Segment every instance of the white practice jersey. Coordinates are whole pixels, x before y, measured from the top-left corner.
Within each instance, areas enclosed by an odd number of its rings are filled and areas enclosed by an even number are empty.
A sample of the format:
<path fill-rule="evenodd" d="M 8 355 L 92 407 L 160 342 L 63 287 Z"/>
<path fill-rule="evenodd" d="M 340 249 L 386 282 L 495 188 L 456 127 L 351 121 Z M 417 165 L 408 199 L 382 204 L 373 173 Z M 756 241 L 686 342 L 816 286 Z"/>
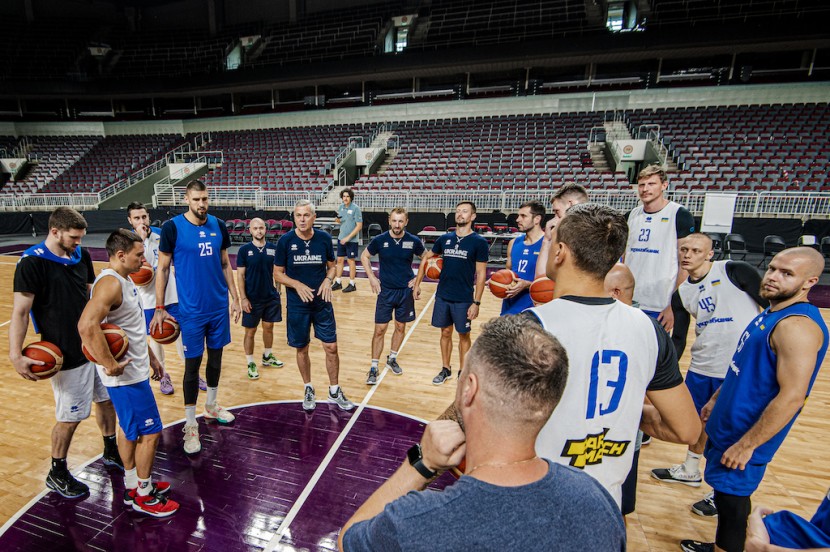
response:
<path fill-rule="evenodd" d="M 709 273 L 699 282 L 684 281 L 678 289 L 683 306 L 695 319 L 695 341 L 691 349 L 690 371 L 710 377 L 724 378 L 742 332 L 759 313 L 759 307 L 750 296 L 731 282 L 726 271 L 727 261 L 715 261 Z"/>
<path fill-rule="evenodd" d="M 150 375 L 150 366 L 144 313 L 138 297 L 137 286 L 128 278 L 124 278 L 112 269 L 107 268 L 96 278 L 93 288 L 103 278 L 107 276 L 115 277 L 121 285 L 122 293 L 122 301 L 119 307 L 109 312 L 104 322 L 117 325 L 126 333 L 129 343 L 127 352 L 124 358 L 132 360 L 126 366 L 123 373 L 119 376 L 113 377 L 107 375 L 102 366 L 96 365 L 99 374 L 104 385 L 108 387 L 113 387 L 129 385 L 148 379 Z"/>
<path fill-rule="evenodd" d="M 531 310 L 541 321 L 545 329 L 559 340 L 567 352 L 569 363 L 569 373 L 562 399 L 537 437 L 536 452 L 541 457 L 583 470 L 601 483 L 620 505 L 622 492 L 621 487 L 630 470 L 646 391 L 655 374 L 659 350 L 655 325 L 644 312 L 617 301 L 592 298 L 560 298 Z"/>
<path fill-rule="evenodd" d="M 645 213 L 642 204 L 632 210 L 628 218 L 629 235 L 625 256 L 625 263 L 633 273 L 635 280 L 634 302 L 639 303 L 641 309 L 657 312 L 663 311 L 670 303 L 671 296 L 674 292 L 678 271 L 678 255 L 676 217 L 681 205 L 670 201 L 664 208 L 655 213 Z"/>
<path fill-rule="evenodd" d="M 160 236 L 159 229 L 155 227 L 151 227 L 151 231 L 149 237 L 144 240 L 143 244 L 145 248 L 145 258 L 148 264 L 153 267 L 154 272 L 158 267 L 159 250 Z M 137 288 L 143 309 L 154 309 L 156 305 L 155 284 L 155 273 L 153 279 L 145 286 L 140 286 Z M 178 297 L 173 264 L 171 264 L 169 277 L 165 293 L 165 297 L 164 306 L 178 303 Z"/>

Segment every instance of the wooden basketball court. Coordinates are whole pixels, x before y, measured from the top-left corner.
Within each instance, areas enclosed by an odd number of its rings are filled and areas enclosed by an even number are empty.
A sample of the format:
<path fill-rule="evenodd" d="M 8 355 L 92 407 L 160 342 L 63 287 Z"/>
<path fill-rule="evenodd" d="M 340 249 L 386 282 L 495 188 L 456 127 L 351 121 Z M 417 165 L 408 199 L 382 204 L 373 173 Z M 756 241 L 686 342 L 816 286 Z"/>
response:
<path fill-rule="evenodd" d="M 8 520 L 43 489 L 50 458 L 50 432 L 54 422 L 54 405 L 50 383 L 23 381 L 6 361 L 6 368 L 0 374 L 5 419 L 0 449 L 0 525 Z M 764 482 L 753 498 L 754 504 L 764 504 L 776 509 L 788 509 L 810 518 L 830 484 L 830 426 L 826 412 L 830 411 L 830 360 L 825 362 L 812 394 L 800 418 L 767 471 Z M 691 514 L 689 506 L 710 489 L 705 485 L 699 489 L 660 483 L 650 477 L 650 469 L 679 464 L 685 457 L 685 447 L 655 441 L 641 451 L 636 513 L 628 519 L 629 550 L 678 550 L 680 539 L 713 540 L 716 521 Z M 408 325 L 409 332 L 398 359 L 405 372 L 399 377 L 387 372 L 367 400 L 367 404 L 426 419 L 434 419 L 454 398 L 456 378 L 439 387 L 430 382 L 440 368 L 439 331 L 429 325 L 435 284 L 423 284 L 421 300 L 416 304 L 419 320 Z M 232 343 L 225 350 L 219 400 L 224 407 L 279 400 L 301 400 L 303 387 L 292 350 L 285 343 L 285 324 L 275 325 L 275 354 L 286 363 L 282 369 L 260 368 L 260 380 L 248 380 L 242 344 L 243 331 L 240 325 L 232 326 Z M 369 362 L 375 300 L 365 279 L 359 280 L 357 293 L 334 293 L 341 363 L 340 381 L 348 397 L 357 404 L 364 401 L 372 388 L 364 385 Z M 167 346 L 167 365 L 177 391 L 171 396 L 162 396 L 154 384 L 163 421 L 167 424 L 183 418 L 181 382 L 184 367 L 173 346 Z M 100 432 L 92 419 L 80 424 L 70 450 L 69 465 L 72 470 L 103 451 Z M 13 271 L 18 257 L 0 256 L 0 326 L 7 326 L 11 311 Z M 312 380 L 321 396 L 327 382 L 320 342 L 312 342 Z M 474 339 L 482 322 L 499 314 L 500 301 L 486 291 L 479 320 L 472 322 Z M 0 339 L 0 355 L 8 359 L 8 339 Z M 261 340 L 258 334 L 255 356 L 261 355 Z M 453 356 L 454 376 L 458 367 L 456 346 Z M 680 366 L 685 370 L 688 360 L 688 347 Z M 830 312 L 823 310 L 824 317 L 830 324 Z M 204 401 L 204 394 L 200 394 L 199 411 Z M 384 354 L 388 352 L 390 329 Z M 30 332 L 27 343 L 36 339 Z M 102 263 L 96 263 L 96 272 L 102 268 Z"/>

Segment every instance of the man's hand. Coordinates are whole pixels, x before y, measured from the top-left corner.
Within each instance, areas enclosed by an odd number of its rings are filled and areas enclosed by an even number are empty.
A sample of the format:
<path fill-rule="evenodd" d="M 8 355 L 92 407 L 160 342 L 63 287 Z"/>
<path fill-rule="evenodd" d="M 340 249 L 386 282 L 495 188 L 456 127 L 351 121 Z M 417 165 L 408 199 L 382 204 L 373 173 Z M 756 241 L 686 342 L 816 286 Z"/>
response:
<path fill-rule="evenodd" d="M 150 367 L 152 372 L 151 377 L 154 381 L 158 381 L 162 379 L 166 374 L 163 366 L 158 360 L 155 356 L 150 356 Z"/>
<path fill-rule="evenodd" d="M 238 300 L 232 300 L 231 305 L 231 312 L 234 323 L 238 323 L 241 316 L 242 311 Z"/>
<path fill-rule="evenodd" d="M 703 423 L 706 423 L 709 419 L 717 399 L 717 395 L 715 395 L 703 406 L 700 412 L 700 418 Z"/>
<path fill-rule="evenodd" d="M 150 227 L 142 224 L 138 228 L 134 230 L 137 235 L 142 239 L 142 241 L 146 240 L 150 233 Z"/>
<path fill-rule="evenodd" d="M 314 299 L 315 293 L 313 289 L 306 285 L 298 281 L 294 287 L 294 288 L 301 300 L 306 303 L 312 302 Z"/>
<path fill-rule="evenodd" d="M 467 317 L 469 320 L 473 320 L 477 318 L 479 313 L 479 306 L 474 303 L 473 302 L 468 309 L 467 313 Z"/>
<path fill-rule="evenodd" d="M 348 240 L 346 239 L 341 239 L 343 240 L 339 240 L 339 243 L 344 246 L 348 243 Z"/>
<path fill-rule="evenodd" d="M 667 332 L 671 332 L 674 326 L 674 314 L 672 310 L 671 305 L 669 305 L 659 314 L 657 319 L 661 324 Z"/>
<path fill-rule="evenodd" d="M 419 300 L 420 298 L 421 291 L 419 286 L 414 284 L 412 288 L 413 292 L 413 297 L 415 300 Z"/>
<path fill-rule="evenodd" d="M 114 377 L 122 375 L 126 366 L 132 359 L 125 358 L 117 362 L 119 363 L 114 368 L 110 368 L 104 367 L 105 373 L 109 376 Z"/>
<path fill-rule="evenodd" d="M 763 506 L 756 507 L 748 519 L 747 536 L 745 547 L 745 552 L 765 552 L 766 546 L 770 544 L 770 538 L 762 517 L 774 513 L 773 510 Z"/>
<path fill-rule="evenodd" d="M 533 282 L 521 279 L 517 279 L 506 290 L 505 297 L 512 298 L 519 294 L 526 289 L 528 289 Z"/>
<path fill-rule="evenodd" d="M 161 325 L 164 320 L 171 320 L 175 321 L 175 318 L 166 311 L 166 309 L 156 309 L 153 317 L 150 324 L 150 334 L 161 328 Z"/>
<path fill-rule="evenodd" d="M 367 273 L 370 284 L 371 289 L 374 294 L 379 294 L 381 290 L 381 286 L 380 282 L 378 278 L 373 275 L 375 274 Z"/>
<path fill-rule="evenodd" d="M 544 230 L 544 240 L 549 244 L 553 239 L 553 234 L 556 227 L 559 221 L 558 217 L 554 216 L 546 224 Z"/>
<path fill-rule="evenodd" d="M 250 313 L 252 309 L 252 306 L 250 301 L 247 297 L 241 300 L 241 305 L 242 311 L 246 313 Z"/>
<path fill-rule="evenodd" d="M 44 362 L 31 359 L 20 354 L 20 355 L 10 359 L 15 369 L 19 375 L 25 379 L 33 381 L 38 381 L 38 378 L 31 372 L 31 366 L 36 365 L 40 366 L 44 365 Z"/>
<path fill-rule="evenodd" d="M 465 456 L 466 452 L 466 436 L 458 423 L 451 420 L 438 420 L 430 423 L 425 429 L 421 442 L 421 446 L 424 466 L 433 471 L 443 471 L 458 465 Z"/>
<path fill-rule="evenodd" d="M 331 303 L 332 299 L 331 281 L 326 276 L 317 291 L 317 295 L 321 297 L 325 301 Z"/>
<path fill-rule="evenodd" d="M 739 441 L 724 452 L 721 458 L 721 464 L 728 468 L 744 470 L 746 465 L 751 458 L 755 449 Z"/>

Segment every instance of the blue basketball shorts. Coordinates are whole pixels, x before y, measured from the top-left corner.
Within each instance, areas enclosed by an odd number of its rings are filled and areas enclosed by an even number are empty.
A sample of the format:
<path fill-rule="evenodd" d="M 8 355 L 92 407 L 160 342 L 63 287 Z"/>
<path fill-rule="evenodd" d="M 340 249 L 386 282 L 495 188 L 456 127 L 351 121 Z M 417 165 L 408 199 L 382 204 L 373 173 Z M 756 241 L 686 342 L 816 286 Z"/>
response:
<path fill-rule="evenodd" d="M 756 490 L 763 478 L 767 465 L 766 463 L 747 463 L 744 470 L 728 468 L 721 463 L 721 457 L 725 451 L 717 449 L 711 445 L 711 441 L 707 441 L 704 453 L 706 460 L 704 476 L 705 481 L 717 491 L 737 496 L 749 496 Z"/>
<path fill-rule="evenodd" d="M 701 410 L 723 383 L 724 378 L 717 378 L 699 374 L 688 370 L 685 380 L 686 385 L 692 397 L 697 412 L 700 413 Z"/>
<path fill-rule="evenodd" d="M 356 259 L 358 251 L 358 244 L 356 241 L 352 242 L 348 242 L 345 246 L 338 241 L 336 257 L 346 257 L 350 259 Z"/>
<path fill-rule="evenodd" d="M 391 321 L 394 313 L 394 319 L 398 322 L 410 322 L 416 319 L 415 310 L 415 306 L 413 294 L 411 289 L 407 287 L 402 289 L 386 289 L 382 288 L 376 303 L 375 320 L 375 324 L 385 324 Z"/>
<path fill-rule="evenodd" d="M 467 317 L 467 312 L 472 302 L 452 302 L 436 297 L 433 310 L 432 323 L 432 327 L 443 328 L 454 325 L 456 330 L 460 334 L 465 334 L 471 332 L 471 322 Z"/>
<path fill-rule="evenodd" d="M 211 349 L 220 349 L 231 342 L 229 313 L 226 308 L 212 313 L 186 314 L 180 311 L 177 319 L 180 325 L 184 354 L 185 358 L 193 358 L 201 356 L 204 352 L 205 345 Z"/>
<path fill-rule="evenodd" d="M 260 321 L 272 323 L 282 321 L 280 298 L 276 296 L 264 302 L 251 303 L 251 312 L 247 313 L 243 311 L 241 322 L 242 326 L 246 328 L 255 328 L 259 325 Z"/>
<path fill-rule="evenodd" d="M 144 312 L 145 315 L 146 331 L 149 336 L 150 333 L 150 324 L 153 318 L 155 313 L 155 309 L 145 309 Z M 178 303 L 173 303 L 165 306 L 165 310 L 171 315 L 178 321 L 178 314 L 179 310 L 178 307 Z"/>
<path fill-rule="evenodd" d="M 108 387 L 107 390 L 116 412 L 119 424 L 129 441 L 135 441 L 142 435 L 151 435 L 161 432 L 163 428 L 155 399 L 148 379 L 131 385 Z"/>
<path fill-rule="evenodd" d="M 310 328 L 314 325 L 314 337 L 324 343 L 337 343 L 335 318 L 332 304 L 317 298 L 309 304 L 289 305 L 287 311 L 287 337 L 289 346 L 295 348 L 304 348 L 310 343 Z"/>

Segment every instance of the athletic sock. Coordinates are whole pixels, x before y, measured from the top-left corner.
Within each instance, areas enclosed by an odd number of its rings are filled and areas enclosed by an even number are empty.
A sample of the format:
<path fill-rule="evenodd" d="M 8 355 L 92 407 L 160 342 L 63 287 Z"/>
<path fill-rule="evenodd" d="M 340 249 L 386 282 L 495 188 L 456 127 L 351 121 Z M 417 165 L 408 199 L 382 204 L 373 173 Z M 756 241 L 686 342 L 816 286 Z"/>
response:
<path fill-rule="evenodd" d="M 125 470 L 124 481 L 126 489 L 134 489 L 138 487 L 137 467 L 129 470 Z"/>
<path fill-rule="evenodd" d="M 686 459 L 684 463 L 684 471 L 689 474 L 698 473 L 700 468 L 700 461 L 701 455 L 688 450 Z"/>
<path fill-rule="evenodd" d="M 64 458 L 54 458 L 53 456 L 51 464 L 51 470 L 54 472 L 63 472 L 68 471 L 66 459 Z"/>
<path fill-rule="evenodd" d="M 374 369 L 378 369 L 379 365 L 379 359 L 372 359 L 371 362 L 371 368 Z"/>
<path fill-rule="evenodd" d="M 104 446 L 104 455 L 110 456 L 117 453 L 117 441 L 115 435 L 108 436 L 103 436 Z"/>
<path fill-rule="evenodd" d="M 148 496 L 152 491 L 152 475 L 146 479 L 137 478 L 138 483 L 137 490 L 138 495 L 143 496 Z"/>
<path fill-rule="evenodd" d="M 306 389 L 310 388 L 313 392 L 313 385 L 310 383 L 305 383 L 304 385 Z"/>
<path fill-rule="evenodd" d="M 254 361 L 254 355 L 246 355 L 246 360 L 248 364 L 253 363 Z"/>
<path fill-rule="evenodd" d="M 196 417 L 196 408 L 194 404 L 189 406 L 185 406 L 186 422 L 187 425 L 193 425 L 197 424 Z"/>
<path fill-rule="evenodd" d="M 350 285 L 355 285 L 355 280 L 350 278 L 349 283 L 350 281 Z"/>
<path fill-rule="evenodd" d="M 390 351 L 389 358 L 389 360 L 395 360 L 398 354 L 398 352 L 396 351 Z"/>
<path fill-rule="evenodd" d="M 341 278 L 335 278 L 335 284 L 341 284 Z"/>
<path fill-rule="evenodd" d="M 272 354 L 272 349 L 270 348 L 265 348 L 267 349 L 263 349 L 263 357 L 267 357 Z"/>
<path fill-rule="evenodd" d="M 336 395 L 340 388 L 340 386 L 338 385 L 330 385 L 329 388 L 329 392 L 331 396 Z"/>
<path fill-rule="evenodd" d="M 207 394 L 206 405 L 215 405 L 217 397 L 218 387 L 207 387 Z"/>

